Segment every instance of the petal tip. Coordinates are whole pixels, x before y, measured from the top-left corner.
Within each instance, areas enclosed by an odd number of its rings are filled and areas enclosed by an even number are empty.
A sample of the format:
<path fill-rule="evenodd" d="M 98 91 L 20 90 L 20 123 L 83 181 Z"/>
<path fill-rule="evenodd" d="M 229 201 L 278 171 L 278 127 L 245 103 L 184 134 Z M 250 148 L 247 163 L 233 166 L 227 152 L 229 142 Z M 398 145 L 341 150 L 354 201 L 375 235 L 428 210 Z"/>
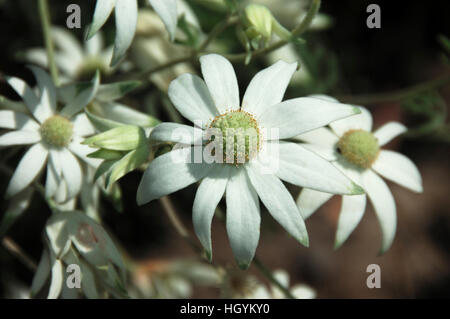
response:
<path fill-rule="evenodd" d="M 360 186 L 357 184 L 353 182 L 352 184 L 351 193 L 353 195 L 361 195 L 366 193 L 364 189 Z"/>

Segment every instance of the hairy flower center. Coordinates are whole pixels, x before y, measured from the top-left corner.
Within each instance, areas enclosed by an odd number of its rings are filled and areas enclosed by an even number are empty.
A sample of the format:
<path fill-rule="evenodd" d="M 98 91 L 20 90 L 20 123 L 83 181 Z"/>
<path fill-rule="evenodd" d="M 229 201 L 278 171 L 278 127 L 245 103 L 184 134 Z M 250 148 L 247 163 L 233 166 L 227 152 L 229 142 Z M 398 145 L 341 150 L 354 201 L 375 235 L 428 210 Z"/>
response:
<path fill-rule="evenodd" d="M 60 148 L 68 145 L 72 138 L 73 132 L 73 125 L 69 120 L 64 117 L 56 115 L 49 118 L 41 125 L 40 130 L 41 135 L 43 140 L 48 144 L 52 146 Z"/>
<path fill-rule="evenodd" d="M 260 146 L 260 133 L 257 121 L 255 119 L 251 114 L 241 110 L 236 111 L 231 111 L 216 117 L 210 125 L 209 129 L 213 129 L 210 132 L 211 137 L 210 141 L 214 141 L 223 151 L 223 162 L 230 164 L 241 164 L 246 162 L 256 155 Z"/>
<path fill-rule="evenodd" d="M 362 130 L 349 130 L 341 137 L 337 144 L 339 152 L 351 163 L 362 168 L 369 168 L 373 163 L 377 157 L 379 152 L 379 145 L 377 140 L 373 134 L 369 132 Z"/>

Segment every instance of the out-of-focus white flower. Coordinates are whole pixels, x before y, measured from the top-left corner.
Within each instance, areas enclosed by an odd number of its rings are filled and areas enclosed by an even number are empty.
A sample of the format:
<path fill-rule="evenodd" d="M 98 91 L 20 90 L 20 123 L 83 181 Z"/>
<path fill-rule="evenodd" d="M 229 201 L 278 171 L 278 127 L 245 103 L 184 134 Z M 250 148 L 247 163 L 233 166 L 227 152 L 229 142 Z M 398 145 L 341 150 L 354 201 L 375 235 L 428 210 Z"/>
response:
<path fill-rule="evenodd" d="M 188 298 L 192 296 L 194 286 L 216 286 L 221 282 L 221 277 L 214 267 L 201 262 L 186 260 L 177 260 L 173 261 L 163 260 L 152 260 L 152 261 L 137 265 L 132 278 L 133 286 L 137 289 L 134 293 L 135 297 L 154 298 Z"/>
<path fill-rule="evenodd" d="M 184 47 L 168 41 L 164 35 L 164 26 L 156 14 L 150 10 L 143 9 L 139 11 L 137 29 L 137 35 L 130 49 L 130 57 L 134 64 L 141 70 L 145 71 L 174 59 L 184 56 L 188 53 Z M 166 92 L 171 81 L 183 73 L 195 73 L 189 63 L 181 63 L 160 72 L 156 72 L 150 75 L 150 80 L 161 90 Z"/>
<path fill-rule="evenodd" d="M 127 294 L 124 289 L 125 275 L 125 268 L 122 258 L 110 237 L 101 226 L 83 213 L 78 211 L 68 211 L 64 212 L 56 212 L 47 222 L 45 232 L 46 245 L 32 283 L 31 292 L 32 296 L 38 294 L 44 287 L 50 276 L 50 284 L 48 294 L 49 299 L 57 298 L 63 293 L 63 297 L 76 298 L 80 290 L 67 285 L 67 277 L 71 272 L 66 271 L 69 265 L 75 265 L 79 267 L 81 274 L 81 291 L 87 298 L 101 298 L 105 293 L 109 293 L 116 297 L 122 297 Z"/>
<path fill-rule="evenodd" d="M 362 194 L 362 189 L 350 180 L 323 158 L 297 144 L 278 140 L 290 138 L 304 132 L 326 125 L 332 121 L 359 113 L 359 109 L 341 103 L 337 111 L 334 103 L 315 98 L 298 98 L 281 102 L 290 79 L 296 68 L 296 63 L 290 64 L 280 61 L 255 75 L 248 87 L 241 104 L 237 79 L 231 63 L 220 55 L 211 54 L 200 57 L 201 68 L 205 81 L 193 74 L 184 74 L 171 83 L 168 93 L 171 100 L 179 112 L 198 127 L 194 127 L 173 123 L 161 123 L 152 132 L 150 138 L 157 141 L 168 141 L 188 145 L 160 156 L 153 160 L 144 173 L 138 189 L 137 200 L 140 205 L 183 188 L 202 179 L 193 205 L 193 224 L 196 232 L 210 259 L 212 255 L 211 236 L 211 223 L 217 205 L 226 191 L 227 213 L 227 232 L 234 255 L 240 267 L 247 268 L 253 259 L 260 235 L 260 218 L 259 197 L 274 218 L 300 243 L 308 246 L 308 236 L 304 222 L 293 199 L 281 180 L 297 185 L 340 194 Z M 230 128 L 240 132 L 252 133 L 251 142 L 245 145 L 226 144 L 226 135 Z M 212 161 L 203 157 L 203 149 L 215 144 L 209 135 L 213 131 L 219 142 Z M 200 159 L 192 161 L 190 156 L 200 153 Z M 242 135 L 234 137 L 241 141 L 251 137 Z"/>
<path fill-rule="evenodd" d="M 12 196 L 22 191 L 34 181 L 47 162 L 47 172 L 45 188 L 47 197 L 55 197 L 58 203 L 64 202 L 74 197 L 80 192 L 82 183 L 82 170 L 76 156 L 91 165 L 97 165 L 99 161 L 85 157 L 90 151 L 89 147 L 81 144 L 82 138 L 94 133 L 93 127 L 84 113 L 79 113 L 93 98 L 99 85 L 98 73 L 90 83 L 73 84 L 74 97 L 68 101 L 61 111 L 57 111 L 57 98 L 58 92 L 48 74 L 38 67 L 30 67 L 36 79 L 39 90 L 39 98 L 35 93 L 22 79 L 8 76 L 7 81 L 22 98 L 28 110 L 28 114 L 10 110 L 0 110 L 0 127 L 13 131 L 3 134 L 0 138 L 0 146 L 25 145 L 32 145 L 20 161 L 11 179 L 6 192 L 6 196 Z"/>
<path fill-rule="evenodd" d="M 58 69 L 62 71 L 61 78 L 61 83 L 66 83 L 77 80 L 86 80 L 91 78 L 98 69 L 102 75 L 109 75 L 113 70 L 109 65 L 112 55 L 112 46 L 104 48 L 104 40 L 101 32 L 96 33 L 92 38 L 85 42 L 84 46 L 80 43 L 72 33 L 62 28 L 56 27 L 52 27 L 52 37 L 56 47 L 55 54 L 55 61 Z M 25 59 L 42 67 L 48 68 L 48 58 L 44 48 L 35 48 L 25 51 Z"/>
<path fill-rule="evenodd" d="M 138 7 L 137 0 L 97 0 L 93 21 L 88 31 L 87 36 L 89 40 L 104 24 L 110 15 L 113 9 L 115 13 L 116 27 L 116 35 L 113 56 L 111 62 L 112 66 L 116 65 L 123 57 L 130 46 L 133 40 L 136 30 L 138 11 Z M 198 25 L 198 21 L 193 13 L 183 0 L 148 0 L 155 11 L 164 23 L 172 41 L 175 39 L 176 29 L 179 15 L 184 15 L 188 22 Z"/>
<path fill-rule="evenodd" d="M 306 142 L 304 146 L 329 160 L 347 176 L 364 188 L 373 205 L 381 227 L 383 236 L 382 241 L 381 253 L 387 251 L 394 240 L 396 229 L 396 207 L 394 199 L 388 187 L 378 174 L 419 194 L 423 191 L 420 173 L 412 161 L 403 155 L 396 152 L 379 149 L 384 145 L 407 130 L 405 126 L 397 122 L 391 122 L 387 123 L 372 133 L 372 117 L 367 109 L 360 107 L 362 113 L 350 118 L 336 121 L 329 124 L 331 129 L 325 128 L 316 129 L 298 136 L 299 140 Z M 336 248 L 341 246 L 360 222 L 365 210 L 367 196 L 363 195 L 343 196 L 335 243 Z M 304 188 L 298 198 L 297 203 L 305 219 L 312 214 L 334 195 L 332 194 Z M 325 100 L 338 103 L 335 99 L 327 96 L 317 96 Z"/>

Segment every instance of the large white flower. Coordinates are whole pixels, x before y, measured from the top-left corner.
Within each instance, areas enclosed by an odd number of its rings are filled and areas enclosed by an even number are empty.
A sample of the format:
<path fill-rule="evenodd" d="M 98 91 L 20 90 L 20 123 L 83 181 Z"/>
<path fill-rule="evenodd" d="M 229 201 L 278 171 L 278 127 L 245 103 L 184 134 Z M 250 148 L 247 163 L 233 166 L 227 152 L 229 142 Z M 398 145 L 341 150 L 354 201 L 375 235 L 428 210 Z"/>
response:
<path fill-rule="evenodd" d="M 114 70 L 108 66 L 112 56 L 112 46 L 104 48 L 104 40 L 101 31 L 96 34 L 82 45 L 72 33 L 62 28 L 56 27 L 52 27 L 52 38 L 56 46 L 55 59 L 58 69 L 62 71 L 62 75 L 60 78 L 62 83 L 67 83 L 74 80 L 85 80 L 91 78 L 98 69 L 105 76 Z M 44 48 L 33 48 L 25 51 L 25 59 L 47 69 L 48 65 L 48 57 Z"/>
<path fill-rule="evenodd" d="M 88 146 L 80 144 L 83 137 L 94 133 L 93 127 L 84 113 L 79 113 L 92 99 L 99 85 L 98 75 L 89 83 L 78 84 L 76 91 L 77 93 L 71 101 L 64 106 L 61 111 L 57 113 L 57 90 L 48 74 L 38 67 L 30 67 L 36 78 L 40 94 L 39 98 L 35 93 L 23 80 L 15 77 L 8 77 L 7 81 L 22 98 L 29 112 L 28 114 L 9 110 L 0 110 L 0 127 L 5 129 L 14 130 L 0 136 L 0 146 L 25 145 L 32 145 L 20 161 L 11 179 L 6 192 L 6 196 L 12 196 L 22 191 L 34 181 L 47 162 L 47 172 L 45 188 L 47 197 L 54 197 L 59 202 L 63 202 L 74 197 L 79 193 L 82 183 L 82 173 L 80 164 L 74 155 L 93 165 L 98 165 L 98 160 L 86 158 L 86 155 L 92 151 Z"/>
<path fill-rule="evenodd" d="M 241 105 L 237 80 L 231 63 L 220 55 L 212 54 L 200 57 L 201 68 L 205 82 L 200 77 L 190 74 L 183 74 L 171 83 L 168 93 L 171 100 L 182 116 L 195 123 L 201 122 L 200 128 L 172 123 L 162 123 L 152 131 L 151 139 L 188 144 L 188 147 L 172 151 L 154 159 L 145 172 L 138 189 L 137 200 L 140 205 L 174 192 L 202 179 L 193 205 L 193 220 L 196 233 L 211 259 L 211 222 L 217 205 L 225 192 L 227 207 L 227 230 L 233 252 L 240 266 L 246 269 L 252 260 L 259 240 L 260 218 L 259 197 L 273 217 L 296 239 L 304 245 L 308 245 L 308 237 L 304 222 L 292 197 L 280 179 L 293 184 L 339 194 L 359 194 L 363 191 L 327 161 L 298 144 L 277 140 L 275 135 L 261 135 L 264 130 L 277 131 L 280 139 L 287 139 L 327 124 L 335 120 L 359 113 L 358 108 L 314 98 L 298 98 L 281 102 L 289 81 L 297 66 L 280 61 L 272 66 L 259 72 L 252 80 L 246 91 Z M 204 148 L 202 136 L 214 129 L 226 134 L 228 128 L 240 129 L 250 127 L 257 131 L 258 153 L 251 153 L 246 145 L 244 152 L 232 152 L 231 164 L 215 162 L 209 164 L 205 161 L 196 162 L 180 161 L 183 156 L 188 158 Z M 235 158 L 245 154 L 246 162 L 239 165 Z M 267 167 L 274 163 L 279 164 L 278 170 L 273 171 Z"/>
<path fill-rule="evenodd" d="M 382 253 L 389 249 L 395 236 L 396 226 L 396 206 L 392 195 L 387 185 L 377 174 L 411 190 L 419 193 L 423 191 L 420 173 L 412 161 L 403 155 L 392 151 L 379 149 L 384 145 L 407 130 L 405 126 L 397 122 L 389 122 L 372 133 L 372 118 L 370 114 L 365 108 L 361 107 L 362 113 L 350 118 L 340 120 L 330 123 L 331 129 L 321 128 L 308 132 L 297 137 L 299 139 L 306 142 L 304 146 L 329 160 L 346 175 L 364 188 L 373 205 L 381 227 L 383 236 L 381 249 Z M 335 243 L 336 248 L 342 245 L 359 223 L 365 210 L 367 196 L 365 194 L 356 196 L 343 196 Z M 310 189 L 303 189 L 297 201 L 299 207 L 303 213 L 304 219 L 308 217 L 334 195 Z M 320 96 L 325 100 L 338 101 L 326 96 Z"/>

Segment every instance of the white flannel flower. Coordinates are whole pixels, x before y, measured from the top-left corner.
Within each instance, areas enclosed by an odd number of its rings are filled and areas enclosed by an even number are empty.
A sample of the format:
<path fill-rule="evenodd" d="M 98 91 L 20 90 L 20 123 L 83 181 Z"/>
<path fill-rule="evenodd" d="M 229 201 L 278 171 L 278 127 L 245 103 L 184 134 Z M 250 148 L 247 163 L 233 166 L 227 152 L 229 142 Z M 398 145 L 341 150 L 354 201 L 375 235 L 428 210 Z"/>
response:
<path fill-rule="evenodd" d="M 77 157 L 94 166 L 98 164 L 98 160 L 89 159 L 85 156 L 92 150 L 88 147 L 81 144 L 83 137 L 94 133 L 93 127 L 84 113 L 79 113 L 93 98 L 99 84 L 98 75 L 94 78 L 93 82 L 79 84 L 73 98 L 64 106 L 60 112 L 57 111 L 57 90 L 48 74 L 38 67 L 30 67 L 37 81 L 40 97 L 21 79 L 14 77 L 7 77 L 7 81 L 22 98 L 29 112 L 28 114 L 10 110 L 0 110 L 0 127 L 11 131 L 0 136 L 0 146 L 25 145 L 32 145 L 20 161 L 11 179 L 5 194 L 9 197 L 19 193 L 32 183 L 47 163 L 47 172 L 45 190 L 47 197 L 55 197 L 57 202 L 64 202 L 76 196 L 81 190 L 83 174 Z"/>
<path fill-rule="evenodd" d="M 168 93 L 171 100 L 182 115 L 201 127 L 194 127 L 172 123 L 162 123 L 153 129 L 150 139 L 187 144 L 187 147 L 171 151 L 154 159 L 146 170 L 138 188 L 137 201 L 141 205 L 160 197 L 174 192 L 202 179 L 195 198 L 193 209 L 193 220 L 195 231 L 207 253 L 211 259 L 211 223 L 216 207 L 226 192 L 227 214 L 226 227 L 235 258 L 242 268 L 248 267 L 254 255 L 260 236 L 260 218 L 259 197 L 273 217 L 296 239 L 304 245 L 308 245 L 308 237 L 304 222 L 292 197 L 280 179 L 296 185 L 339 194 L 360 194 L 363 190 L 328 162 L 299 144 L 276 140 L 290 138 L 307 131 L 326 125 L 332 121 L 359 113 L 355 107 L 307 97 L 293 99 L 281 102 L 290 79 L 296 68 L 296 63 L 290 64 L 281 61 L 261 71 L 253 78 L 246 91 L 241 105 L 237 80 L 231 63 L 220 55 L 212 54 L 200 57 L 201 68 L 205 81 L 196 75 L 183 74 L 171 83 Z M 248 145 L 233 151 L 234 142 L 220 144 L 216 154 L 221 154 L 222 147 L 227 150 L 231 145 L 231 154 L 227 154 L 226 163 L 220 160 L 212 163 L 206 160 L 190 162 L 191 155 L 196 156 L 213 143 L 212 139 L 203 146 L 203 137 L 213 130 L 226 136 L 229 127 L 236 130 L 250 129 L 254 134 L 252 141 L 257 140 L 258 148 Z M 264 130 L 275 131 L 279 136 L 260 134 Z M 280 166 L 273 172 L 272 164 Z"/>
<path fill-rule="evenodd" d="M 412 161 L 403 155 L 393 151 L 379 149 L 384 145 L 407 130 L 405 126 L 397 122 L 391 122 L 387 123 L 372 133 L 372 116 L 365 108 L 360 107 L 362 113 L 353 117 L 329 123 L 330 128 L 320 128 L 298 136 L 297 138 L 307 143 L 303 145 L 329 160 L 346 175 L 364 188 L 373 205 L 382 230 L 382 242 L 381 253 L 387 251 L 394 240 L 396 228 L 396 206 L 392 195 L 387 185 L 378 174 L 406 188 L 418 193 L 423 191 L 420 173 Z M 367 196 L 364 194 L 355 196 L 343 196 L 335 243 L 336 248 L 340 247 L 353 231 L 360 221 L 365 210 Z M 307 218 L 334 195 L 310 189 L 303 189 L 297 201 L 299 207 L 303 213 L 303 217 Z M 323 100 L 338 101 L 326 96 L 321 96 Z"/>
<path fill-rule="evenodd" d="M 112 45 L 104 49 L 104 40 L 101 31 L 96 34 L 82 45 L 73 34 L 65 29 L 53 26 L 51 34 L 56 48 L 55 53 L 55 61 L 58 68 L 62 73 L 60 78 L 62 83 L 67 83 L 76 80 L 86 80 L 91 78 L 98 69 L 102 75 L 109 75 L 113 70 L 109 65 L 112 55 Z M 44 48 L 34 48 L 25 51 L 25 59 L 47 69 L 48 65 L 48 57 Z"/>
<path fill-rule="evenodd" d="M 31 293 L 32 297 L 39 293 L 44 287 L 49 278 L 50 282 L 47 298 L 54 299 L 60 296 L 67 298 L 77 298 L 80 289 L 68 288 L 67 282 L 72 280 L 67 276 L 71 274 L 67 269 L 69 265 L 75 265 L 79 267 L 80 273 L 81 292 L 88 298 L 99 298 L 108 292 L 117 297 L 123 297 L 127 294 L 124 287 L 125 277 L 125 267 L 122 257 L 107 233 L 100 225 L 80 211 L 55 212 L 47 222 L 45 230 L 45 248 L 32 282 Z"/>
<path fill-rule="evenodd" d="M 133 40 L 136 30 L 138 10 L 137 0 L 97 0 L 92 23 L 88 30 L 87 37 L 89 39 L 102 27 L 114 8 L 116 27 L 116 34 L 113 55 L 111 62 L 112 66 L 116 65 L 123 57 L 130 46 Z M 182 13 L 186 16 L 188 21 L 197 21 L 189 7 L 181 0 L 148 0 L 153 8 L 163 21 L 169 33 L 171 40 L 174 40 L 178 18 Z"/>

